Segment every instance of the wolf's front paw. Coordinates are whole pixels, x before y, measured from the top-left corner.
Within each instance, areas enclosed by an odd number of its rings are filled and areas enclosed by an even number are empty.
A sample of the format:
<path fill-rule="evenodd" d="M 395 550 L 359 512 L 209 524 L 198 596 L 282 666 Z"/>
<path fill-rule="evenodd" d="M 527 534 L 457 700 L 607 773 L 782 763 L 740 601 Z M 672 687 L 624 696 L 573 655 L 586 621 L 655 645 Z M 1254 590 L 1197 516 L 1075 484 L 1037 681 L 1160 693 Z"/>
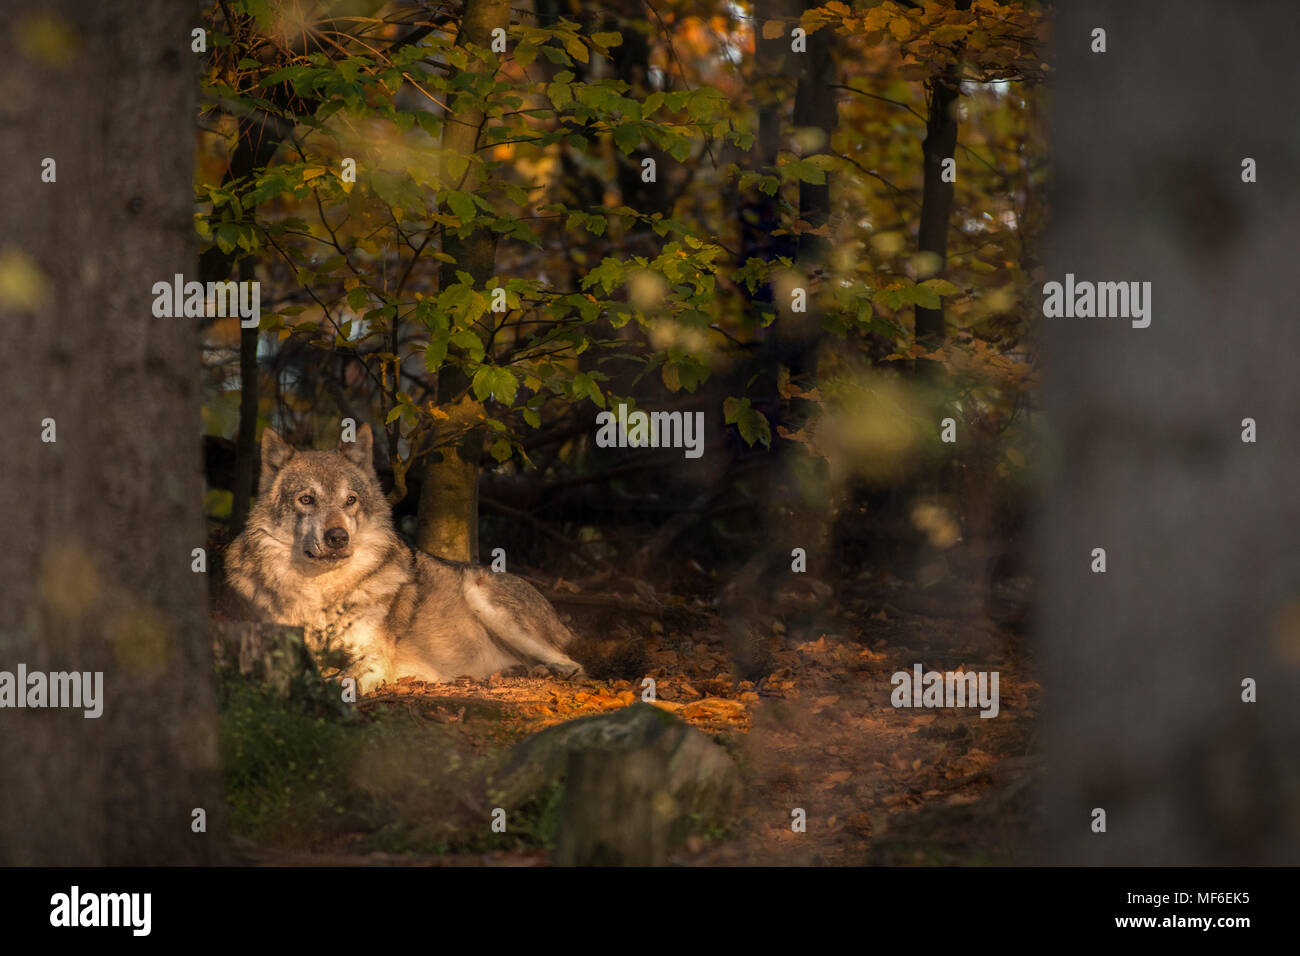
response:
<path fill-rule="evenodd" d="M 587 676 L 581 664 L 567 658 L 562 658 L 555 661 L 548 662 L 545 666 L 551 674 L 565 680 L 579 680 Z"/>
<path fill-rule="evenodd" d="M 384 674 L 376 671 L 370 671 L 365 674 L 360 676 L 357 680 L 358 691 L 364 696 L 368 696 L 387 681 Z"/>

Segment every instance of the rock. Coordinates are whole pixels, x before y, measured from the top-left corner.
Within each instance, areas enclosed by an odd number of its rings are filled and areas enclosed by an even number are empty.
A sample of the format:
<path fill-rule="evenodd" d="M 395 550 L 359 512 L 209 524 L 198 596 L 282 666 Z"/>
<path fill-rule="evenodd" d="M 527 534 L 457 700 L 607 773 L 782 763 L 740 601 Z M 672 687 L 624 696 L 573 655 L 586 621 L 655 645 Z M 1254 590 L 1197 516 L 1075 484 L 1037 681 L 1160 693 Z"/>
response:
<path fill-rule="evenodd" d="M 724 749 L 678 718 L 650 704 L 638 703 L 610 713 L 582 718 L 544 730 L 515 746 L 502 761 L 492 783 L 493 801 L 509 810 L 519 808 L 562 783 L 555 861 L 561 865 L 663 865 L 673 849 L 695 830 L 728 823 L 741 794 L 739 769 Z"/>

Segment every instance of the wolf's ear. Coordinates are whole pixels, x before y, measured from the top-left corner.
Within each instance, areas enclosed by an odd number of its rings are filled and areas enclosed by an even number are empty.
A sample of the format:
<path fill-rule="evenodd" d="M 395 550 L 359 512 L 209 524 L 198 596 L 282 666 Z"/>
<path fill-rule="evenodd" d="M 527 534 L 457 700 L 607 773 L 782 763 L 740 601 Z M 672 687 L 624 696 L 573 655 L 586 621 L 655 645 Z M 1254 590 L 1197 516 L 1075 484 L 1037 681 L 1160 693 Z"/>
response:
<path fill-rule="evenodd" d="M 263 432 L 261 440 L 261 468 L 259 484 L 259 494 L 264 494 L 268 492 L 278 472 L 295 452 L 273 429 L 268 427 Z"/>
<path fill-rule="evenodd" d="M 340 442 L 338 449 L 347 459 L 367 473 L 373 472 L 373 438 L 370 424 L 363 424 L 357 431 L 354 442 Z"/>

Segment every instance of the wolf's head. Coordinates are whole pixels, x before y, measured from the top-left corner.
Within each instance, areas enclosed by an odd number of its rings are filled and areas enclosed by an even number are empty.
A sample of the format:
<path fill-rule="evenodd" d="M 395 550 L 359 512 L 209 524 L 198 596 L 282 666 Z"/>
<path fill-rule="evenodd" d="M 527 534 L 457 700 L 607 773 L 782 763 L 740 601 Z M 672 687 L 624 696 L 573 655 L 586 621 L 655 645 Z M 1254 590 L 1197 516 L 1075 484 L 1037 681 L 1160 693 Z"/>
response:
<path fill-rule="evenodd" d="M 361 426 L 353 443 L 342 442 L 334 451 L 301 451 L 293 449 L 273 429 L 265 429 L 261 442 L 262 463 L 257 507 L 250 516 L 250 525 L 288 550 L 288 557 L 301 574 L 313 575 L 346 567 L 356 557 L 371 557 L 394 539 L 390 512 L 373 467 L 372 452 L 373 441 L 370 425 Z"/>

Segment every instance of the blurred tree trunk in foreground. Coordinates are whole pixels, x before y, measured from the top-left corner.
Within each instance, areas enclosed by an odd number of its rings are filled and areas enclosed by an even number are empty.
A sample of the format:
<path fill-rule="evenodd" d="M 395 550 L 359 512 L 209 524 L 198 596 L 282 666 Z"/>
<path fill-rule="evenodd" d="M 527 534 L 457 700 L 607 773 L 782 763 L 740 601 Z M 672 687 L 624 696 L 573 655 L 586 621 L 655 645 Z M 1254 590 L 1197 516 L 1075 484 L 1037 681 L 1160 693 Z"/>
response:
<path fill-rule="evenodd" d="M 197 318 L 154 318 L 152 285 L 194 267 L 192 212 L 195 98 L 194 18 L 169 1 L 16 0 L 6 11 L 0 155 L 7 157 L 2 186 L 6 233 L 0 239 L 0 319 L 10 338 L 0 360 L 6 391 L 0 410 L 7 450 L 0 483 L 6 542 L 0 553 L 0 670 L 103 671 L 103 716 L 88 720 L 80 710 L 0 709 L 0 864 L 197 864 L 221 859 L 221 821 L 211 657 L 207 639 L 204 576 L 191 570 L 191 549 L 202 546 Z M 209 833 L 192 833 L 192 810 L 205 810 Z M 42 160 L 57 162 L 57 182 L 41 182 Z M 56 442 L 42 442 L 42 419 L 55 421 Z"/>
<path fill-rule="evenodd" d="M 1150 281 L 1151 325 L 1141 329 L 1122 318 L 1042 318 L 1052 454 L 1039 541 L 1046 574 L 1041 600 L 1048 697 L 1049 808 L 1045 859 L 1057 863 L 1214 864 L 1300 862 L 1300 453 L 1300 379 L 1294 372 L 1300 345 L 1293 280 L 1300 235 L 1300 129 L 1293 120 L 1294 65 L 1300 30 L 1293 6 L 1279 2 L 1254 7 L 1249 19 L 1201 0 L 1184 4 L 1061 5 L 1055 31 L 1053 240 L 1047 280 Z M 1258 681 L 1258 704 L 1241 701 L 1246 678 Z M 1258 443 L 1242 442 L 1244 418 L 1257 421 Z M 1242 182 L 1245 157 L 1258 163 L 1258 183 Z M 1106 549 L 1106 573 L 1091 573 L 1094 548 Z M 1106 810 L 1106 833 L 1091 832 L 1093 808 Z M 1107 53 L 1091 53 L 1095 28 L 1105 29 Z"/>

